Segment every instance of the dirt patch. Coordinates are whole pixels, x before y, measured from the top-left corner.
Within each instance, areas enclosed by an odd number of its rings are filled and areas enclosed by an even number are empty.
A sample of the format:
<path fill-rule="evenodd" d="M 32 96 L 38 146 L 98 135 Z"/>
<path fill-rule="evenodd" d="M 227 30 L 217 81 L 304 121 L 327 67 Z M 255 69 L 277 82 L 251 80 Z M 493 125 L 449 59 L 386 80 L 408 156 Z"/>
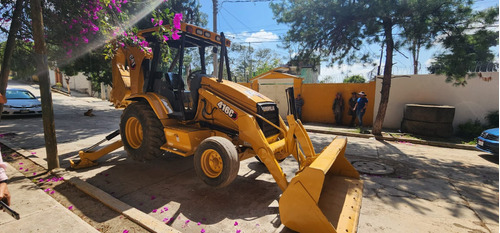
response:
<path fill-rule="evenodd" d="M 71 184 L 65 181 L 63 177 L 58 177 L 52 174 L 40 166 L 13 150 L 5 146 L 0 144 L 4 162 L 8 163 L 15 168 L 34 183 L 48 195 L 70 210 L 86 222 L 101 232 L 148 232 L 148 231 L 120 214 L 104 205 L 97 200 L 87 195 Z"/>

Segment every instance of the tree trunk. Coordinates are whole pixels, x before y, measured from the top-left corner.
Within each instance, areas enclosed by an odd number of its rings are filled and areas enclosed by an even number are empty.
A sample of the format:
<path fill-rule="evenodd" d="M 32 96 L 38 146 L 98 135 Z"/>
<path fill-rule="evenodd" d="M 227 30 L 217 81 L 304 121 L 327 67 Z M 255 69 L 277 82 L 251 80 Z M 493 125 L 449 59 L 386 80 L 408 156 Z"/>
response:
<path fill-rule="evenodd" d="M 17 32 L 21 26 L 21 21 L 20 17 L 22 12 L 23 6 L 23 0 L 17 0 L 13 14 L 13 16 L 5 49 L 3 56 L 3 61 L 1 65 L 0 78 L 0 93 L 5 96 L 8 81 L 8 77 L 10 72 L 10 62 L 15 46 L 16 41 L 15 36 Z M 1 114 L 3 111 L 3 104 L 0 104 L 0 121 L 1 119 Z"/>
<path fill-rule="evenodd" d="M 48 169 L 51 170 L 55 168 L 59 168 L 59 161 L 57 151 L 57 145 L 55 129 L 54 117 L 51 94 L 47 60 L 46 49 L 44 35 L 42 9 L 40 0 L 31 0 L 31 10 L 32 18 L 33 36 L 35 43 L 35 57 L 37 65 L 37 72 L 39 79 L 39 83 L 41 95 L 42 111 L 42 115 L 44 131 L 46 151 L 47 157 Z"/>
<path fill-rule="evenodd" d="M 384 19 L 383 24 L 384 28 L 384 32 L 386 39 L 386 58 L 384 70 L 384 75 L 382 83 L 381 96 L 380 102 L 377 115 L 372 129 L 372 133 L 377 136 L 381 136 L 383 123 L 388 103 L 391 84 L 392 73 L 394 41 L 393 42 L 392 28 L 393 24 L 391 19 Z"/>
<path fill-rule="evenodd" d="M 412 52 L 413 62 L 414 74 L 418 74 L 418 67 L 419 61 L 418 63 L 419 58 L 420 42 L 421 41 L 414 40 L 412 43 Z"/>

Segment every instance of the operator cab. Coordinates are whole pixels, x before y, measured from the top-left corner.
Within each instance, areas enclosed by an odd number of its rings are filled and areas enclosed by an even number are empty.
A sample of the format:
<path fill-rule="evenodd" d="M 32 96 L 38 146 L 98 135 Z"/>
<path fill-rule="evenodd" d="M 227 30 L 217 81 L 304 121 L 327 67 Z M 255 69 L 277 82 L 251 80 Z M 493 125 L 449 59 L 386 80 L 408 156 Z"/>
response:
<path fill-rule="evenodd" d="M 174 113 L 169 114 L 170 117 L 184 121 L 191 120 L 195 118 L 199 97 L 198 90 L 201 85 L 201 81 L 202 77 L 214 77 L 207 74 L 205 58 L 206 51 L 210 49 L 217 51 L 221 46 L 221 42 L 226 45 L 221 48 L 221 57 L 227 61 L 227 50 L 225 47 L 230 45 L 230 41 L 216 34 L 189 24 L 181 23 L 181 29 L 178 34 L 182 37 L 178 40 L 168 40 L 166 44 L 157 36 L 153 34 L 158 29 L 152 30 L 146 30 L 140 34 L 149 42 L 150 46 L 153 50 L 153 58 L 150 60 L 146 58 L 143 62 L 144 81 L 143 92 L 154 92 L 168 98 Z M 228 64 L 226 68 L 230 74 Z M 172 55 L 168 58 L 168 53 Z M 220 69 L 222 71 L 222 62 Z"/>

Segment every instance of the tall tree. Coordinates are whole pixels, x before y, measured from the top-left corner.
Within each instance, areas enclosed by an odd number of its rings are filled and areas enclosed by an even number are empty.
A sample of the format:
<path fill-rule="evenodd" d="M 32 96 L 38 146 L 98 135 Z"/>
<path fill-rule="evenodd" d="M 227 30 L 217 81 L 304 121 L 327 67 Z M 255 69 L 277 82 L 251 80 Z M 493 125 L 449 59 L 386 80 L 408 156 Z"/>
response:
<path fill-rule="evenodd" d="M 15 35 L 16 35 L 18 31 L 21 26 L 21 17 L 23 2 L 23 0 L 17 0 L 15 4 L 15 8 L 12 17 L 12 22 L 10 26 L 8 37 L 3 55 L 0 74 L 0 93 L 5 96 L 7 86 L 8 78 L 10 71 L 10 63 L 14 49 L 16 41 Z M 0 118 L 3 111 L 3 104 L 0 104 Z"/>
<path fill-rule="evenodd" d="M 319 52 L 322 56 L 331 56 L 331 63 L 341 63 L 345 61 L 351 63 L 370 60 L 370 54 L 362 51 L 362 45 L 366 43 L 379 43 L 383 41 L 385 45 L 385 63 L 380 102 L 372 133 L 376 135 L 381 135 L 382 127 L 388 103 L 391 83 L 394 50 L 406 39 L 404 34 L 399 34 L 408 18 L 413 16 L 413 12 L 420 11 L 422 15 L 446 15 L 451 17 L 467 9 L 471 2 L 466 0 L 350 0 L 315 1 L 298 0 L 287 0 L 282 3 L 275 3 L 271 4 L 274 13 L 278 22 L 289 24 L 290 28 L 284 39 L 290 44 L 298 44 L 305 55 Z M 440 18 L 438 23 L 446 23 L 451 20 Z M 429 6 L 420 10 L 419 7 L 425 5 Z"/>
<path fill-rule="evenodd" d="M 450 25 L 446 35 L 440 41 L 446 50 L 443 52 L 435 55 L 435 61 L 427 68 L 431 73 L 442 74 L 447 76 L 446 82 L 452 83 L 456 86 L 463 86 L 467 84 L 467 77 L 474 77 L 468 72 L 475 71 L 478 64 L 492 64 L 495 60 L 495 54 L 489 49 L 494 46 L 498 46 L 499 41 L 498 36 L 498 22 L 499 8 L 490 8 L 480 12 L 475 12 L 472 17 L 464 19 L 458 25 Z M 478 71 L 485 71 L 480 69 Z"/>

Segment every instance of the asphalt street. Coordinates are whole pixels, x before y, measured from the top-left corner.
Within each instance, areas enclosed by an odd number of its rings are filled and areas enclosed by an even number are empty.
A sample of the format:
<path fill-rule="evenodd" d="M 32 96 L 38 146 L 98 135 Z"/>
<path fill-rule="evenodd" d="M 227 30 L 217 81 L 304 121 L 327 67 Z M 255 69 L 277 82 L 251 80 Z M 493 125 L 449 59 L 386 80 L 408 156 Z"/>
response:
<path fill-rule="evenodd" d="M 358 232 L 499 232 L 498 158 L 484 153 L 468 150 L 443 148 L 400 142 L 387 142 L 364 138 L 349 137 L 345 156 L 352 162 L 366 162 L 394 169 L 393 173 L 384 175 L 363 174 L 364 190 Z M 76 177 L 100 189 L 115 198 L 160 221 L 168 220 L 170 226 L 182 232 L 200 232 L 202 228 L 207 232 L 289 232 L 279 221 L 278 202 L 281 192 L 266 168 L 253 158 L 242 162 L 238 176 L 230 186 L 222 189 L 213 189 L 205 185 L 196 177 L 191 157 L 184 158 L 171 154 L 165 154 L 152 162 L 140 163 L 129 160 L 124 150 L 120 149 L 98 160 L 99 166 L 70 172 Z M 61 167 L 69 168 L 69 158 L 77 158 L 78 151 L 99 141 L 118 128 L 121 113 L 108 102 L 89 97 L 70 97 L 54 93 L 53 97 L 58 150 Z M 44 163 L 45 149 L 41 117 L 3 118 L 0 124 L 0 133 L 6 136 L 1 139 L 27 151 L 32 159 Z M 309 133 L 317 153 L 332 141 L 335 135 L 327 134 Z M 292 158 L 288 158 L 281 164 L 289 180 L 297 170 L 297 162 Z M 26 88 L 39 96 L 37 86 L 11 82 L 8 86 Z M 94 117 L 83 116 L 88 109 L 93 109 Z"/>

